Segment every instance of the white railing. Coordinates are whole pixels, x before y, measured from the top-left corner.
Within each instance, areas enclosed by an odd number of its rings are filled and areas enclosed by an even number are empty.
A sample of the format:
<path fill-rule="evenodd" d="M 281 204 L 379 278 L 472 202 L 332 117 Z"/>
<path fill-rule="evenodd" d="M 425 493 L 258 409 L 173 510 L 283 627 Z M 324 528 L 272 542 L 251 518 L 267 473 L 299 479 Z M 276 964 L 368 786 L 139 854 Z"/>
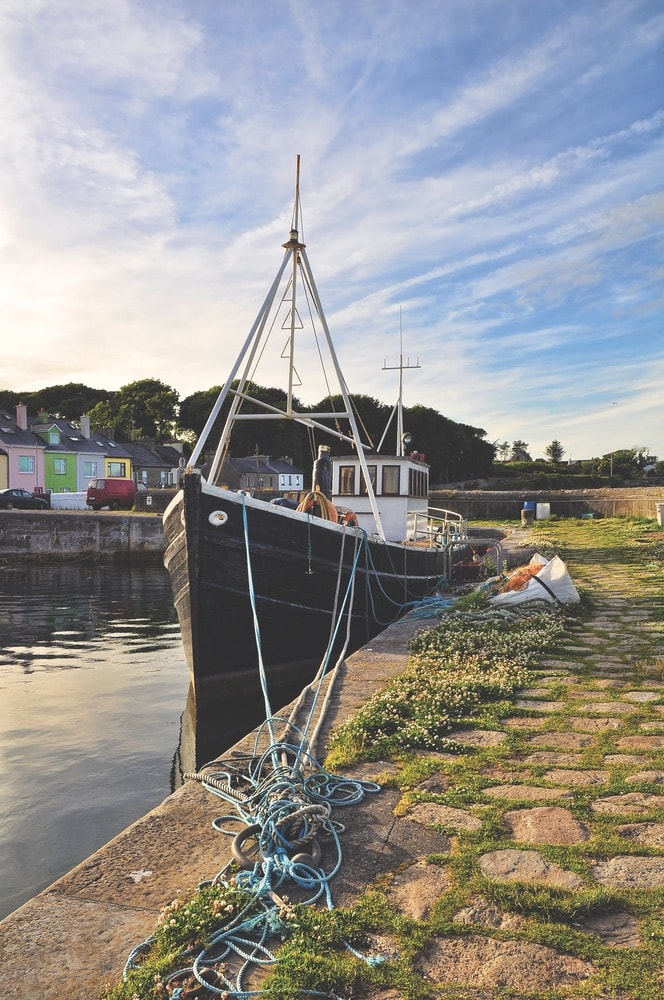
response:
<path fill-rule="evenodd" d="M 408 540 L 416 544 L 443 547 L 462 541 L 468 537 L 468 520 L 456 512 L 444 509 L 431 508 L 427 511 L 408 513 Z"/>

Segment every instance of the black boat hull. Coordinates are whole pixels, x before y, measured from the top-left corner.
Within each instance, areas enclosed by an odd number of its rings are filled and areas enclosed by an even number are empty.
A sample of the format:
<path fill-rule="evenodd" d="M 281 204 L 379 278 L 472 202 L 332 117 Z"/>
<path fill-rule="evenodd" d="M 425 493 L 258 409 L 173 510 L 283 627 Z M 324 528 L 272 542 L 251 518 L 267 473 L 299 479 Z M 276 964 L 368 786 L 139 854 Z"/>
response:
<path fill-rule="evenodd" d="M 187 474 L 182 489 L 163 516 L 166 539 L 165 563 L 170 575 L 198 712 L 240 712 L 250 728 L 265 717 L 259 666 L 259 645 L 272 709 L 279 710 L 311 680 L 327 652 L 333 663 L 347 640 L 347 653 L 359 648 L 404 613 L 409 604 L 433 593 L 445 572 L 445 554 L 442 549 L 410 547 L 367 537 L 360 529 L 348 528 L 202 484 L 199 475 Z"/>

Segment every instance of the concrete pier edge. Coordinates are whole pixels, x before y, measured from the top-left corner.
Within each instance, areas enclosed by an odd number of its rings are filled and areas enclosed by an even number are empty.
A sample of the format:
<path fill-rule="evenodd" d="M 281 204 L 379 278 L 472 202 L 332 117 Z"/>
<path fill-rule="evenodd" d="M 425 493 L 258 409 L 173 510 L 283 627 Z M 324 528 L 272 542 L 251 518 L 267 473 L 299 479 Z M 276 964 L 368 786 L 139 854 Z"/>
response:
<path fill-rule="evenodd" d="M 130 951 L 153 932 L 161 909 L 179 895 L 190 896 L 201 882 L 214 876 L 230 858 L 230 840 L 211 828 L 213 819 L 224 811 L 224 803 L 210 795 L 197 781 L 188 782 L 91 856 L 0 922 L 0 950 L 3 972 L 11 978 L 13 999 L 34 997 L 36 975 L 42 1000 L 88 1000 L 99 995 L 107 984 L 118 981 Z M 410 640 L 415 632 L 436 623 L 405 619 L 389 627 L 370 644 L 349 657 L 342 667 L 322 734 L 323 738 L 392 675 L 406 668 Z M 255 731 L 223 755 L 254 753 Z M 290 705 L 277 714 L 288 715 Z"/>
<path fill-rule="evenodd" d="M 486 793 L 502 807 L 508 829 L 503 848 L 484 855 L 477 861 L 486 877 L 579 888 L 580 876 L 546 860 L 546 845 L 581 844 L 589 834 L 568 809 L 577 789 L 598 787 L 591 814 L 616 816 L 627 847 L 608 859 L 589 858 L 591 884 L 645 893 L 660 892 L 664 882 L 664 797 L 657 786 L 664 784 L 664 678 L 637 671 L 640 655 L 662 634 L 652 605 L 661 606 L 661 589 L 653 579 L 645 590 L 659 599 L 633 601 L 635 582 L 609 549 L 578 550 L 573 577 L 594 593 L 592 619 L 543 661 L 535 687 L 519 692 L 514 713 L 494 729 L 464 731 L 462 741 L 479 747 L 497 745 L 512 727 L 526 732 L 528 749 L 491 766 L 495 772 Z M 152 933 L 162 907 L 180 893 L 188 897 L 202 880 L 213 877 L 228 860 L 231 840 L 212 829 L 212 820 L 229 807 L 190 781 L 152 811 L 0 923 L 0 961 L 9 994 L 15 1000 L 91 1000 L 120 978 L 129 952 Z M 335 906 L 348 906 L 381 875 L 389 878 L 391 898 L 413 919 L 426 919 L 429 906 L 450 887 L 444 868 L 426 867 L 423 858 L 452 852 L 453 840 L 439 829 L 479 820 L 472 812 L 425 801 L 402 813 L 398 788 L 386 788 L 344 811 L 344 864 L 331 884 Z M 520 918 L 478 897 L 453 920 L 476 925 L 469 934 L 437 936 L 420 960 L 423 973 L 434 983 L 466 987 L 494 997 L 494 966 L 500 964 L 502 981 L 517 996 L 532 996 L 533 982 L 544 990 L 563 984 L 567 996 L 586 995 L 587 980 L 598 971 L 592 960 L 519 938 Z M 320 742 L 324 748 L 330 732 L 407 664 L 412 635 L 438 621 L 405 617 L 346 660 L 334 689 Z M 664 946 L 645 939 L 637 913 L 627 910 L 595 914 L 575 925 L 575 929 L 612 947 L 659 953 L 664 969 Z M 377 779 L 397 766 L 378 762 L 353 769 L 352 776 Z M 625 771 L 628 791 L 612 792 L 608 777 L 615 766 Z M 634 711 L 649 718 L 633 733 L 623 725 Z M 241 754 L 254 753 L 254 733 L 231 749 Z M 506 548 L 527 540 L 528 531 L 515 529 Z M 552 728 L 546 725 L 551 712 L 564 712 L 566 717 Z M 505 941 L 486 933 L 490 927 L 506 930 Z M 543 762 L 549 768 L 543 783 L 536 775 Z M 622 989 L 619 995 L 632 998 L 642 994 Z M 566 701 L 552 698 L 563 685 Z M 590 767 L 584 754 L 599 755 Z"/>

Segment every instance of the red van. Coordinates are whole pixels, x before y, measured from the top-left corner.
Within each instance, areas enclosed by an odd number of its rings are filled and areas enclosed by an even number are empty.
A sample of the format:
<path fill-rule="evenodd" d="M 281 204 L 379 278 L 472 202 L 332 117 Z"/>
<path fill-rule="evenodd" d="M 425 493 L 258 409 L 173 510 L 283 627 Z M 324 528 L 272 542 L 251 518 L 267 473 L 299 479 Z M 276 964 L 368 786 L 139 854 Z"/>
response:
<path fill-rule="evenodd" d="M 105 507 L 115 510 L 122 509 L 130 510 L 134 505 L 135 494 L 139 490 L 144 491 L 148 488 L 142 482 L 136 483 L 133 479 L 111 478 L 104 479 L 93 479 L 89 481 L 86 499 L 87 505 L 94 510 L 98 511 Z"/>

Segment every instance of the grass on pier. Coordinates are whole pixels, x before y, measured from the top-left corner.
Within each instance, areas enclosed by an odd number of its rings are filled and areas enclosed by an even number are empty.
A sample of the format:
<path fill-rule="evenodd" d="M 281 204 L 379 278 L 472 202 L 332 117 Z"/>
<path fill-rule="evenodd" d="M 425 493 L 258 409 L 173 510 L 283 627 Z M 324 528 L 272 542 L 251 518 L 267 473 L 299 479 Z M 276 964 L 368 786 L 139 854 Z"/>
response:
<path fill-rule="evenodd" d="M 542 945 L 593 963 L 596 972 L 588 979 L 533 993 L 504 990 L 500 995 L 566 1000 L 572 996 L 640 1000 L 660 1000 L 664 954 L 664 891 L 605 888 L 592 882 L 589 863 L 630 852 L 630 844 L 617 835 L 617 824 L 626 818 L 593 813 L 592 802 L 599 796 L 630 791 L 659 792 L 661 785 L 627 783 L 629 768 L 613 765 L 608 785 L 578 789 L 566 807 L 591 830 L 588 841 L 564 846 L 537 845 L 544 858 L 580 875 L 582 886 L 576 892 L 552 886 L 499 883 L 484 876 L 476 862 L 483 853 L 513 845 L 502 817 L 515 804 L 486 796 L 486 789 L 524 765 L 531 717 L 538 733 L 569 731 L 570 685 L 550 679 L 546 697 L 562 705 L 543 719 L 531 708 L 514 709 L 515 691 L 553 674 L 541 664 L 555 647 L 555 657 L 575 679 L 575 691 L 594 690 L 588 656 L 623 657 L 625 672 L 634 691 L 664 679 L 661 626 L 664 621 L 664 535 L 653 521 L 632 518 L 589 521 L 551 520 L 533 527 L 538 548 L 546 555 L 561 554 L 584 598 L 577 614 L 542 608 L 513 620 L 487 619 L 476 597 L 461 600 L 443 625 L 417 638 L 409 666 L 333 735 L 326 767 L 332 770 L 364 760 L 391 759 L 399 768 L 388 780 L 401 791 L 400 812 L 419 801 L 431 801 L 470 811 L 481 820 L 481 828 L 470 833 L 440 826 L 453 839 L 450 853 L 429 857 L 428 864 L 445 868 L 451 881 L 426 920 L 409 919 L 397 910 L 388 895 L 388 879 L 375 881 L 352 909 L 328 911 L 293 907 L 276 963 L 259 986 L 273 1000 L 291 1000 L 313 994 L 333 997 L 391 995 L 413 1000 L 458 998 L 474 995 L 458 986 L 433 985 L 418 971 L 418 956 L 435 939 L 472 935 L 473 927 L 454 919 L 457 912 L 480 896 L 522 921 L 508 931 L 482 925 L 477 932 L 498 940 L 510 938 Z M 164 949 L 145 954 L 141 969 L 104 993 L 106 1000 L 166 1000 L 167 964 Z M 618 911 L 633 915 L 641 926 L 641 945 L 617 949 L 581 929 L 583 918 Z M 178 940 L 194 942 L 209 932 L 210 902 L 177 907 Z M 624 615 L 629 642 L 617 653 L 614 634 L 595 625 L 589 611 L 598 600 L 614 602 L 617 615 Z M 661 704 L 638 702 L 622 720 L 620 736 L 635 734 L 662 721 Z M 454 743 L 454 733 L 467 726 L 503 729 L 507 737 L 499 746 L 470 748 Z M 599 767 L 607 755 L 616 756 L 616 735 L 608 732 L 578 758 L 582 767 Z M 377 939 L 390 942 L 390 957 L 380 964 L 370 964 L 348 952 L 346 942 L 361 951 Z M 438 793 L 418 787 L 436 772 L 445 778 Z M 506 730 L 500 721 L 507 714 L 522 718 L 525 726 Z M 546 768 L 533 764 L 530 777 L 546 787 Z M 634 853 L 658 855 L 657 850 L 634 844 Z M 173 969 L 185 963 L 181 955 L 168 953 Z M 653 759 L 653 767 L 664 768 L 664 760 Z M 619 697 L 607 688 L 606 701 Z M 664 815 L 651 815 L 653 821 L 664 822 Z M 446 757 L 445 750 L 464 751 Z"/>

